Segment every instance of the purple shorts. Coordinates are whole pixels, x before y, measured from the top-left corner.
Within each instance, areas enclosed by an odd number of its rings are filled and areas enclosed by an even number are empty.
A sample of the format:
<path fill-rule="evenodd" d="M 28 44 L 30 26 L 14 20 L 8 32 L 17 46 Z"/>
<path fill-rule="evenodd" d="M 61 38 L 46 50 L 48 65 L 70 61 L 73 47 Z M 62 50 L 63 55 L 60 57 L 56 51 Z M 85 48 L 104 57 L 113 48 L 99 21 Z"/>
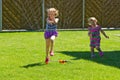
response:
<path fill-rule="evenodd" d="M 58 32 L 55 30 L 53 31 L 45 31 L 44 35 L 45 39 L 47 39 L 54 35 L 55 36 L 57 37 L 58 36 Z"/>

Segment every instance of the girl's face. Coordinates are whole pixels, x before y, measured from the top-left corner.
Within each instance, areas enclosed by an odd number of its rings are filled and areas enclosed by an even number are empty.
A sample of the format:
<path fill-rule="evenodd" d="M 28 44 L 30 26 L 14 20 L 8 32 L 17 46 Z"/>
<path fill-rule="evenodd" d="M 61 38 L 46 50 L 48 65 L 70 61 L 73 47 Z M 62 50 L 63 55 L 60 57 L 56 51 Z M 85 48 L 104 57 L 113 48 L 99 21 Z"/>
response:
<path fill-rule="evenodd" d="M 51 19 L 55 18 L 55 12 L 53 11 L 49 11 L 48 13 L 48 17 Z"/>
<path fill-rule="evenodd" d="M 97 24 L 97 20 L 92 19 L 88 22 L 92 24 L 90 25 L 96 25 Z"/>

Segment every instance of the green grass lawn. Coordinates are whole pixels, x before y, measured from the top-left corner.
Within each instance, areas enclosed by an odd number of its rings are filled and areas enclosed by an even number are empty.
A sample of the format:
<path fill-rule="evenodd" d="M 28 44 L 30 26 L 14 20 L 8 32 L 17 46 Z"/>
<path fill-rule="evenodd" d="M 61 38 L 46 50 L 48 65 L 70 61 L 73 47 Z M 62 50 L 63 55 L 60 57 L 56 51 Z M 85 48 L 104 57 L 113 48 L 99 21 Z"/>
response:
<path fill-rule="evenodd" d="M 120 30 L 115 30 L 117 31 L 112 30 L 114 31 L 105 31 L 110 38 L 111 39 L 107 39 L 102 35 L 101 34 L 102 39 L 101 43 L 101 47 L 104 52 L 104 57 L 100 58 L 97 52 L 98 51 L 95 51 L 97 56 L 93 59 L 90 58 L 89 39 L 88 34 L 87 36 L 87 31 L 59 31 L 59 35 L 56 40 L 55 43 L 55 55 L 49 59 L 52 59 L 50 63 L 46 65 L 44 62 L 45 56 L 45 46 L 44 33 L 42 32 L 22 32 L 0 33 L 0 80 L 120 80 L 120 34 Z M 61 59 L 71 61 L 64 64 L 61 64 L 57 61 Z"/>

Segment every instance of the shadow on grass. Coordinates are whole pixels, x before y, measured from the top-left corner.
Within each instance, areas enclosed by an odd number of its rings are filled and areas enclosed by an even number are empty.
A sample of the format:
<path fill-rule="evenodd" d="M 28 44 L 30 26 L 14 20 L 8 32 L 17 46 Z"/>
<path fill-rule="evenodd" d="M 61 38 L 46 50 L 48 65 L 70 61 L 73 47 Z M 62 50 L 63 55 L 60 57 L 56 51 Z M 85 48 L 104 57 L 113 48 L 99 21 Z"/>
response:
<path fill-rule="evenodd" d="M 31 67 L 42 66 L 46 64 L 40 63 L 35 63 L 31 64 L 28 64 L 20 67 L 25 68 L 26 68 L 26 69 Z"/>
<path fill-rule="evenodd" d="M 86 51 L 57 51 L 57 53 L 61 53 L 66 55 L 74 57 L 72 59 L 72 60 L 76 60 L 83 59 L 88 60 L 99 63 L 105 65 L 116 67 L 120 69 L 120 51 L 104 51 L 104 56 L 102 57 L 100 57 L 98 53 L 96 53 L 96 57 L 95 58 L 91 58 L 90 56 L 90 52 Z"/>

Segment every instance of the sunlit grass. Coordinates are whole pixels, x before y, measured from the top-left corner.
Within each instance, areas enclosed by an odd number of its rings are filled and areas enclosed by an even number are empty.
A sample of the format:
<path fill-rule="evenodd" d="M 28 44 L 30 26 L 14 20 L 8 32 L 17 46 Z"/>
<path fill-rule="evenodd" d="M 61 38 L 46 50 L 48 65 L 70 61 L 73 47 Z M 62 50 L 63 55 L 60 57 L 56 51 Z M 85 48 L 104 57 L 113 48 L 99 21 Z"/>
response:
<path fill-rule="evenodd" d="M 100 58 L 97 52 L 98 51 L 95 51 L 97 56 L 93 59 L 90 58 L 89 39 L 88 34 L 87 36 L 87 31 L 59 31 L 59 35 L 55 41 L 55 56 L 54 56 L 50 58 L 51 62 L 50 63 L 46 65 L 44 62 L 45 56 L 45 46 L 44 33 L 42 32 L 22 32 L 4 33 L 0 33 L 0 80 L 119 80 L 120 78 L 119 76 L 120 72 L 120 37 L 115 34 L 120 34 L 120 33 L 119 29 L 115 31 L 105 31 L 110 38 L 111 39 L 107 39 L 102 35 L 101 47 L 104 52 L 104 57 Z M 70 61 L 64 64 L 61 64 L 57 61 L 61 59 Z"/>

